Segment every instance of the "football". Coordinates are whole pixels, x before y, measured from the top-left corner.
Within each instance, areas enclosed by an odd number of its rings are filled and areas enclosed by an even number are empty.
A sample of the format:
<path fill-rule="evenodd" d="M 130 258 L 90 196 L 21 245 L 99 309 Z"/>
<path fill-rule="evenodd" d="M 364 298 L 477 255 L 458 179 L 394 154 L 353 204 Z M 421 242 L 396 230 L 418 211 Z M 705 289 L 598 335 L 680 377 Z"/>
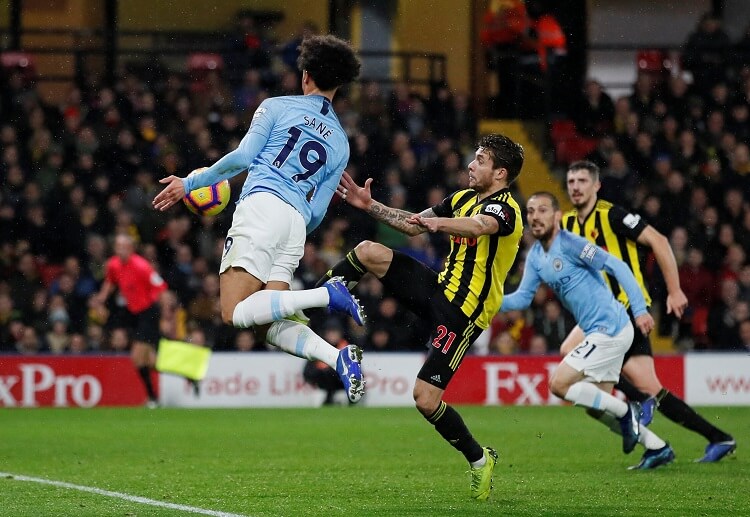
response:
<path fill-rule="evenodd" d="M 220 182 L 209 186 L 196 189 L 186 194 L 183 200 L 184 203 L 190 211 L 198 215 L 207 216 L 213 216 L 218 214 L 228 205 L 231 195 L 230 185 L 227 179 Z M 203 168 L 191 172 L 190 175 L 196 174 L 203 170 Z"/>

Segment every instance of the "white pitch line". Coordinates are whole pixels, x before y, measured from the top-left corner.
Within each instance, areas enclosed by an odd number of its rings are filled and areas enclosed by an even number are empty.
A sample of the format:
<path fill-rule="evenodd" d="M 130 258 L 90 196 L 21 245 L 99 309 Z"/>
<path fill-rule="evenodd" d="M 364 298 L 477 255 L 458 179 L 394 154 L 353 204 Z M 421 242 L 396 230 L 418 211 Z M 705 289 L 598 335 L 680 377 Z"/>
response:
<path fill-rule="evenodd" d="M 48 485 L 91 493 L 104 496 L 117 498 L 132 502 L 193 513 L 207 515 L 217 517 L 248 517 L 241 514 L 230 513 L 171 503 L 159 501 L 143 497 L 91 487 L 64 482 L 8 473 L 0 472 L 0 477 L 3 478 L 36 483 Z"/>

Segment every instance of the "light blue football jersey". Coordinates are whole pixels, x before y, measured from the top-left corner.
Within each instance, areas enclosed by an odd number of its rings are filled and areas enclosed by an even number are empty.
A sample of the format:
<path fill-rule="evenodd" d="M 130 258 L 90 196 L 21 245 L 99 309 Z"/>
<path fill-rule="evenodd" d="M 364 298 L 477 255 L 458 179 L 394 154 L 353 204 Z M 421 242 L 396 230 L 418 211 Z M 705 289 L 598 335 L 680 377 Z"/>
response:
<path fill-rule="evenodd" d="M 537 240 L 527 255 L 522 281 L 516 291 L 504 297 L 500 311 L 520 310 L 529 306 L 540 283 L 544 282 L 554 291 L 561 302 L 574 316 L 578 324 L 586 334 L 597 332 L 612 336 L 620 332 L 630 320 L 624 306 L 616 300 L 602 278 L 601 271 L 605 270 L 614 275 L 630 297 L 634 316 L 640 316 L 646 312 L 646 303 L 635 279 L 625 263 L 583 238 L 561 229 L 547 252 Z"/>
<path fill-rule="evenodd" d="M 247 169 L 248 174 L 241 193 L 240 200 L 255 192 L 270 192 L 294 207 L 303 216 L 309 232 L 321 222 L 349 159 L 348 138 L 327 98 L 317 95 L 275 97 L 264 100 L 255 112 L 249 130 L 236 150 L 229 153 L 206 170 L 183 180 L 187 191 L 213 184 Z"/>

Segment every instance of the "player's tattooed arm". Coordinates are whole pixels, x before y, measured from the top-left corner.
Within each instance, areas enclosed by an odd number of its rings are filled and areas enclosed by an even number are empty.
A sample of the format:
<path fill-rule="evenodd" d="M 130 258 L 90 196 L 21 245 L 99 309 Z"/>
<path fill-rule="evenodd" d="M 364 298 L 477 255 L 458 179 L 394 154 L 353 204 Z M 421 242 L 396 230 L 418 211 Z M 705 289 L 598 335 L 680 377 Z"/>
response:
<path fill-rule="evenodd" d="M 373 201 L 367 212 L 375 219 L 386 224 L 391 227 L 408 235 L 416 235 L 428 231 L 414 221 L 416 216 L 426 217 L 436 217 L 431 208 L 424 211 L 420 214 L 414 214 L 414 213 L 386 206 L 379 202 Z"/>

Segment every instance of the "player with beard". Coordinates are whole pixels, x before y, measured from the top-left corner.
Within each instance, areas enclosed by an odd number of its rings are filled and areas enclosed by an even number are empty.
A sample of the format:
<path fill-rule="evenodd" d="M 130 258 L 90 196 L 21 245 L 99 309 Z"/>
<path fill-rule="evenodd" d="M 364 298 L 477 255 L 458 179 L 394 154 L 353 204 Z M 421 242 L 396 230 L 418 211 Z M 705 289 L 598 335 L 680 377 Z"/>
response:
<path fill-rule="evenodd" d="M 597 194 L 601 186 L 598 166 L 588 161 L 578 161 L 570 165 L 567 174 L 567 190 L 574 209 L 563 214 L 562 227 L 605 249 L 625 262 L 634 275 L 648 306 L 652 303 L 645 284 L 639 246 L 650 247 L 664 276 L 668 292 L 666 303 L 667 314 L 674 313 L 676 317 L 681 317 L 687 305 L 687 299 L 680 286 L 677 265 L 667 238 L 642 220 L 639 215 L 630 213 L 623 208 L 598 198 Z M 626 354 L 622 371 L 623 375 L 617 387 L 631 399 L 644 403 L 643 425 L 649 425 L 655 407 L 670 420 L 705 437 L 709 442 L 699 462 L 716 462 L 736 450 L 736 442 L 732 436 L 709 423 L 683 401 L 664 388 L 655 373 L 653 354 L 648 336 L 636 333 L 632 345 Z M 618 281 L 610 275 L 605 275 L 605 280 L 613 294 L 626 308 L 630 308 L 631 300 Z M 561 353 L 566 354 L 581 341 L 582 333 L 580 328 L 576 327 L 561 345 Z M 595 418 L 600 418 L 598 412 L 589 412 Z M 631 309 L 629 313 L 632 321 L 633 314 Z"/>
<path fill-rule="evenodd" d="M 572 403 L 601 412 L 602 418 L 612 430 L 622 435 L 624 453 L 630 453 L 639 441 L 646 447 L 646 453 L 635 469 L 651 469 L 671 462 L 675 458 L 671 447 L 647 428 L 639 424 L 641 409 L 637 402 L 626 403 L 611 395 L 614 384 L 618 381 L 625 354 L 633 340 L 634 328 L 625 309 L 614 297 L 607 287 L 600 273 L 604 271 L 615 277 L 631 299 L 635 325 L 644 336 L 652 330 L 654 323 L 634 277 L 625 263 L 584 239 L 560 228 L 561 213 L 557 199 L 549 192 L 536 192 L 527 201 L 527 220 L 536 241 L 527 255 L 522 279 L 517 291 L 504 296 L 501 311 L 524 310 L 530 305 L 541 282 L 545 283 L 554 291 L 561 302 L 574 316 L 584 334 L 583 338 L 563 359 L 549 380 L 550 390 L 557 396 Z"/>
<path fill-rule="evenodd" d="M 417 409 L 446 441 L 463 454 L 471 466 L 470 496 L 481 501 L 489 497 L 497 453 L 491 448 L 481 446 L 473 437 L 458 412 L 442 400 L 443 394 L 469 348 L 483 330 L 487 328 L 502 302 L 505 278 L 515 259 L 522 231 L 520 209 L 508 188 L 521 172 L 524 156 L 522 147 L 503 135 L 490 134 L 479 140 L 473 161 L 468 166 L 469 188 L 455 192 L 438 204 L 417 214 L 389 207 L 372 199 L 370 190 L 372 179 L 367 179 L 362 188 L 346 172 L 339 187 L 339 195 L 353 206 L 365 211 L 378 220 L 408 235 L 439 231 L 450 235 L 450 250 L 443 270 L 439 274 L 412 258 L 378 243 L 363 241 L 318 282 L 341 276 L 352 285 L 368 272 L 374 274 L 398 301 L 429 323 L 432 329 L 429 351 L 415 382 L 413 393 Z"/>

